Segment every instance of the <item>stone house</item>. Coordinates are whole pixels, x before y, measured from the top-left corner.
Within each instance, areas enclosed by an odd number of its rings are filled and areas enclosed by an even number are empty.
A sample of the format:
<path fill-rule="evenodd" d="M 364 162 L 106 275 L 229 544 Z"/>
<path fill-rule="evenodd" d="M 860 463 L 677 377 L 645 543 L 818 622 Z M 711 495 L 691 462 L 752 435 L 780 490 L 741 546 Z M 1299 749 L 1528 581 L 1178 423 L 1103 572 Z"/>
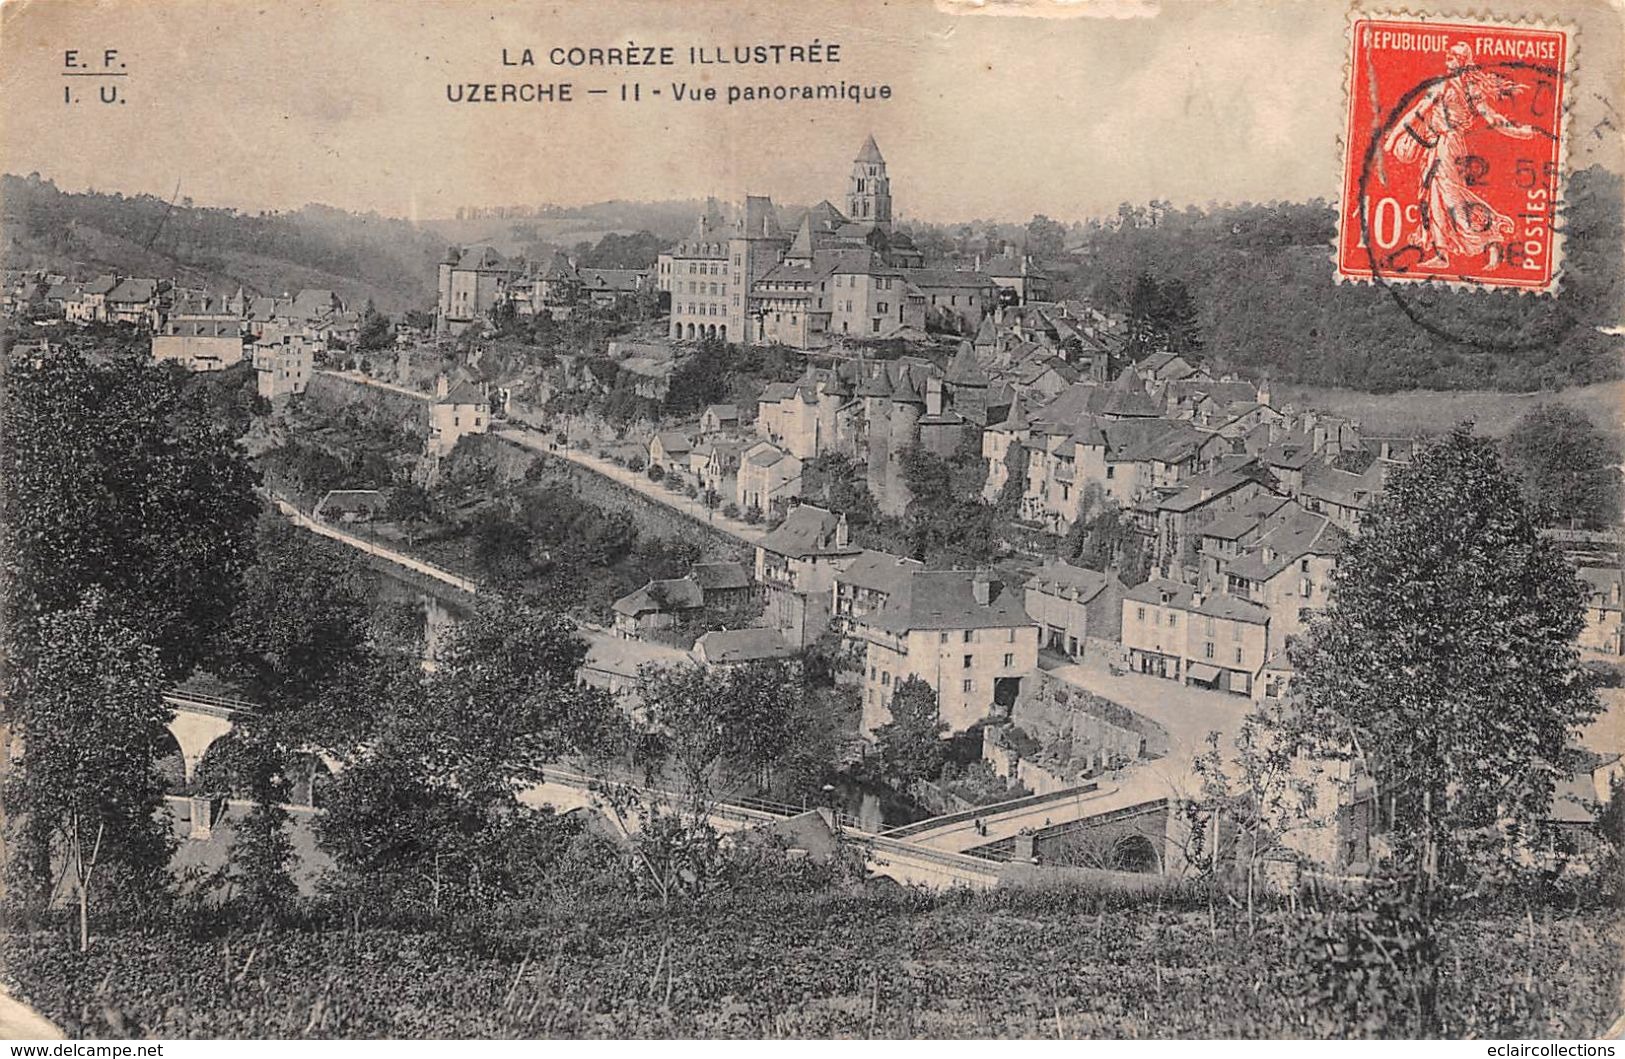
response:
<path fill-rule="evenodd" d="M 1116 576 L 1073 565 L 1059 558 L 1048 560 L 1029 578 L 1024 587 L 1026 612 L 1040 628 L 1041 645 L 1072 657 L 1082 656 L 1088 638 L 1117 641 L 1121 635 L 1123 585 Z"/>

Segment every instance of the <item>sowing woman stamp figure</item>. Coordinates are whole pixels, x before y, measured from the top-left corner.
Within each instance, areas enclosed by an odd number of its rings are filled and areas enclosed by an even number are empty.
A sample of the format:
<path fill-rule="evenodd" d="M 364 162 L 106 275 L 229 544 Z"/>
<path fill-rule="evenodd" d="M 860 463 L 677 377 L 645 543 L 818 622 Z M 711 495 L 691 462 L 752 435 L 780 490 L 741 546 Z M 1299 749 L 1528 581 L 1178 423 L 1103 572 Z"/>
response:
<path fill-rule="evenodd" d="M 1528 87 L 1476 64 L 1471 46 L 1459 41 L 1450 47 L 1444 59 L 1449 76 L 1429 88 L 1393 127 L 1383 142 L 1383 151 L 1401 163 L 1421 163 L 1417 187 L 1418 223 L 1411 242 L 1423 252 L 1419 267 L 1431 269 L 1450 268 L 1453 255 L 1468 256 L 1487 254 L 1487 268 L 1494 269 L 1500 264 L 1506 240 L 1514 235 L 1515 223 L 1471 190 L 1470 185 L 1483 176 L 1474 170 L 1485 163 L 1469 150 L 1468 137 L 1480 122 L 1493 131 L 1519 140 L 1539 136 L 1543 130 L 1509 119 L 1497 110 L 1493 101 L 1509 99 Z"/>

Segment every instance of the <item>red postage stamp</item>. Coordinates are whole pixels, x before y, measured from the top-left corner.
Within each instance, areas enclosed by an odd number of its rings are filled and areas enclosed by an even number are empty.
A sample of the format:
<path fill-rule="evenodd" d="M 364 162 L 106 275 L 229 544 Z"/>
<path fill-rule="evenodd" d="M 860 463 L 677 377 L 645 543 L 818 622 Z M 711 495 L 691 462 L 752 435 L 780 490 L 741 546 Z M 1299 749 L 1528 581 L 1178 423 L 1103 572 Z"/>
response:
<path fill-rule="evenodd" d="M 1473 287 L 1552 292 L 1560 267 L 1560 249 L 1553 221 L 1564 175 L 1564 112 L 1571 47 L 1569 29 L 1533 25 L 1361 15 L 1352 20 L 1351 60 L 1347 73 L 1348 108 L 1337 260 L 1339 278 L 1383 283 L 1432 281 Z"/>

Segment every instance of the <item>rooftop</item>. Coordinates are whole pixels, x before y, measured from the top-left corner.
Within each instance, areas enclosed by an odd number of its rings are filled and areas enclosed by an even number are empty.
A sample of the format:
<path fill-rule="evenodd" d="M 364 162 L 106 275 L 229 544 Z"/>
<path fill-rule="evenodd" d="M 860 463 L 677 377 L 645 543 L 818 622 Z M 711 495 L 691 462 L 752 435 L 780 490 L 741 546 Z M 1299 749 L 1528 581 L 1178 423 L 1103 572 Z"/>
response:
<path fill-rule="evenodd" d="M 979 575 L 973 571 L 915 571 L 872 617 L 872 624 L 895 633 L 904 633 L 914 630 L 932 630 L 1023 627 L 1033 625 L 1018 594 L 996 579 L 988 581 L 989 603 L 977 602 L 975 585 Z"/>

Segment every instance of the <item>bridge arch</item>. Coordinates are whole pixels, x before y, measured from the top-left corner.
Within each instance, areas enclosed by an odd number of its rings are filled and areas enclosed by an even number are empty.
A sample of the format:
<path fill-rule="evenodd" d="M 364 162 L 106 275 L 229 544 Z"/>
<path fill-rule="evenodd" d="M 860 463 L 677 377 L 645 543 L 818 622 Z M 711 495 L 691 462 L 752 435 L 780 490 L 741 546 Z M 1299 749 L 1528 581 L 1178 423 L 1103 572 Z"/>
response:
<path fill-rule="evenodd" d="M 1143 834 L 1125 834 L 1115 843 L 1112 853 L 1112 868 L 1119 871 L 1147 874 L 1156 874 L 1162 871 L 1161 861 L 1156 846 L 1149 837 Z"/>
<path fill-rule="evenodd" d="M 176 704 L 175 713 L 169 725 L 169 731 L 181 753 L 183 764 L 183 779 L 189 783 L 194 777 L 198 766 L 211 748 L 233 730 L 234 722 L 230 716 L 222 711 L 203 711 Z"/>

